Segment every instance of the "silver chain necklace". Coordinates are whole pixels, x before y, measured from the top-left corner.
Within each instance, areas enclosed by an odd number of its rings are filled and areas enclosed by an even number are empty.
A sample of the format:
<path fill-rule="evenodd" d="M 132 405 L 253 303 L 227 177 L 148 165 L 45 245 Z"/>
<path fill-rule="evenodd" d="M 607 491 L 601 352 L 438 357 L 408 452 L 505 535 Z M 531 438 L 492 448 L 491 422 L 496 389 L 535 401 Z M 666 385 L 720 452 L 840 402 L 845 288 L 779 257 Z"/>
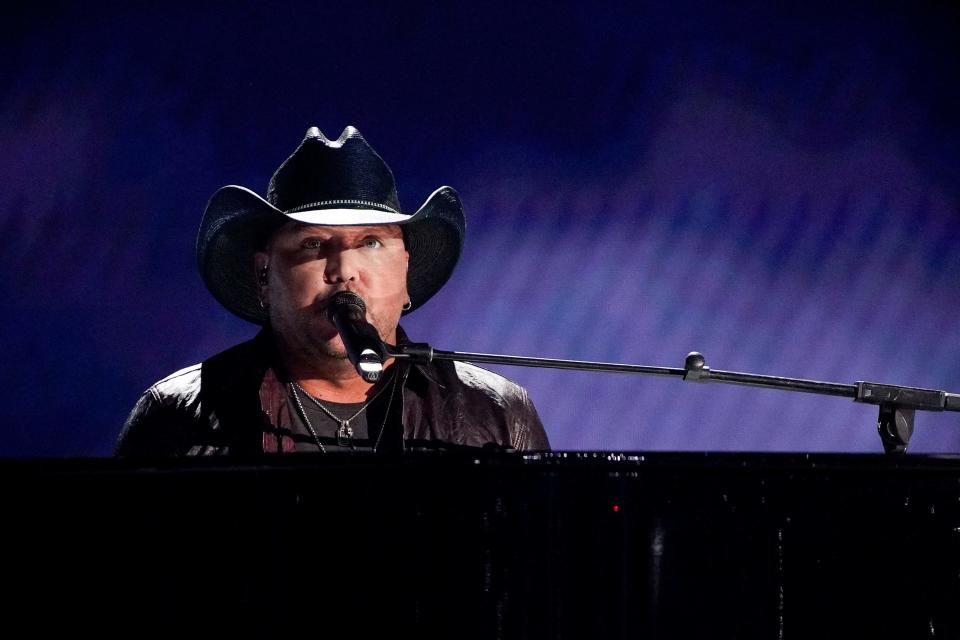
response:
<path fill-rule="evenodd" d="M 353 449 L 352 437 L 354 432 L 349 424 L 368 408 L 383 392 L 387 388 L 386 384 L 375 394 L 355 413 L 347 419 L 341 419 L 333 413 L 317 399 L 295 382 L 289 382 L 288 386 L 298 408 L 301 417 L 321 452 L 326 453 L 326 449 L 321 442 L 319 436 L 306 413 L 299 396 L 298 390 L 302 393 L 327 415 L 339 425 L 335 435 L 337 445 L 343 447 L 348 446 Z M 374 451 L 378 446 L 384 430 L 392 401 L 392 393 L 384 420 L 384 424 L 378 436 Z M 394 374 L 393 386 L 395 390 L 396 380 L 396 374 Z"/>

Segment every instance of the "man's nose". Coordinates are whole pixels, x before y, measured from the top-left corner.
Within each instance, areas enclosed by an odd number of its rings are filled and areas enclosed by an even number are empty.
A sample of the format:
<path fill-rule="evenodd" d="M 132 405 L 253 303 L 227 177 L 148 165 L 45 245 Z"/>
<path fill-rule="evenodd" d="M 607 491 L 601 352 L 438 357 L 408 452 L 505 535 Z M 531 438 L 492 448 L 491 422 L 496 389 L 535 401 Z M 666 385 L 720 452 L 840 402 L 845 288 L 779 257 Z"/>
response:
<path fill-rule="evenodd" d="M 359 274 L 359 264 L 358 257 L 353 249 L 346 249 L 342 250 L 334 251 L 327 255 L 324 277 L 328 283 L 336 283 L 352 281 L 356 280 Z"/>

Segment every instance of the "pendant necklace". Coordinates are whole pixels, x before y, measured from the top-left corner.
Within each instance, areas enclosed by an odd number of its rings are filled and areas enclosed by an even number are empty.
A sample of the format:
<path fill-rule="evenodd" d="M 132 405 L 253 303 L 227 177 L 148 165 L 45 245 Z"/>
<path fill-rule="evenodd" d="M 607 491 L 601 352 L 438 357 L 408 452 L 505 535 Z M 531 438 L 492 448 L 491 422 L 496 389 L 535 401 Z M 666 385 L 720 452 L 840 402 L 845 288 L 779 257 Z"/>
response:
<path fill-rule="evenodd" d="M 301 392 L 338 425 L 335 435 L 337 446 L 355 448 L 352 441 L 353 430 L 349 423 L 354 420 L 368 408 L 383 392 L 387 388 L 386 384 L 355 413 L 345 420 L 337 416 L 295 381 L 288 384 L 292 396 L 298 408 L 300 415 L 315 441 L 321 451 L 325 454 L 326 450 L 320 440 L 319 436 L 303 408 L 298 391 Z M 396 381 L 396 377 L 394 377 L 394 388 Z M 384 428 L 382 426 L 380 436 Z M 384 427 L 386 423 L 385 416 Z"/>

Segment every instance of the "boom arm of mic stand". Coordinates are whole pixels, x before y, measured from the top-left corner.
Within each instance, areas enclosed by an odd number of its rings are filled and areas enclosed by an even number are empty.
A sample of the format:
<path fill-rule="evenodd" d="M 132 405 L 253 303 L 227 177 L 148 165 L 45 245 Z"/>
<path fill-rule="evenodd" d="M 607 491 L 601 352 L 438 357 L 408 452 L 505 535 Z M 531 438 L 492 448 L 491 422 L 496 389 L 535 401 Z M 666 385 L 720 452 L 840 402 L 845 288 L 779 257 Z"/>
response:
<path fill-rule="evenodd" d="M 435 360 L 447 360 L 532 367 L 643 374 L 681 377 L 687 381 L 704 383 L 708 381 L 852 398 L 856 402 L 879 405 L 878 432 L 886 453 L 904 453 L 914 429 L 914 419 L 916 410 L 935 411 L 960 411 L 960 395 L 943 391 L 859 381 L 854 384 L 846 384 L 718 370 L 714 370 L 707 366 L 703 355 L 697 352 L 688 353 L 683 369 L 598 362 L 436 350 L 426 343 L 407 343 L 399 346 L 384 344 L 389 356 L 418 363 L 429 363 Z"/>
<path fill-rule="evenodd" d="M 650 375 L 663 375 L 683 377 L 685 370 L 677 368 L 645 366 L 613 363 L 530 357 L 435 350 L 427 343 L 407 343 L 396 346 L 385 344 L 388 356 L 419 363 L 428 363 L 434 360 L 443 360 L 510 365 L 540 368 L 553 368 L 592 371 L 635 373 Z"/>

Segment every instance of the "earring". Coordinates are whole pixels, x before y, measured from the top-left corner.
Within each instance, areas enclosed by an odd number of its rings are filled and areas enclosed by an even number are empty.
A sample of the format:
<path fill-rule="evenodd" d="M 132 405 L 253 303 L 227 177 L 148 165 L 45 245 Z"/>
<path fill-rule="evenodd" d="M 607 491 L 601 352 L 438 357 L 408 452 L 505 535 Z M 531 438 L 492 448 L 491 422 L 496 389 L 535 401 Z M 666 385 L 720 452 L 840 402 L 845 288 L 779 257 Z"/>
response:
<path fill-rule="evenodd" d="M 260 287 L 265 287 L 268 283 L 268 265 L 264 265 L 258 273 L 258 283 Z M 266 310 L 266 306 L 264 303 L 262 295 L 262 290 L 258 290 L 258 301 L 260 306 L 262 310 Z"/>
<path fill-rule="evenodd" d="M 405 311 L 409 311 L 412 307 L 412 302 L 408 299 L 406 303 L 402 306 L 402 310 Z"/>

